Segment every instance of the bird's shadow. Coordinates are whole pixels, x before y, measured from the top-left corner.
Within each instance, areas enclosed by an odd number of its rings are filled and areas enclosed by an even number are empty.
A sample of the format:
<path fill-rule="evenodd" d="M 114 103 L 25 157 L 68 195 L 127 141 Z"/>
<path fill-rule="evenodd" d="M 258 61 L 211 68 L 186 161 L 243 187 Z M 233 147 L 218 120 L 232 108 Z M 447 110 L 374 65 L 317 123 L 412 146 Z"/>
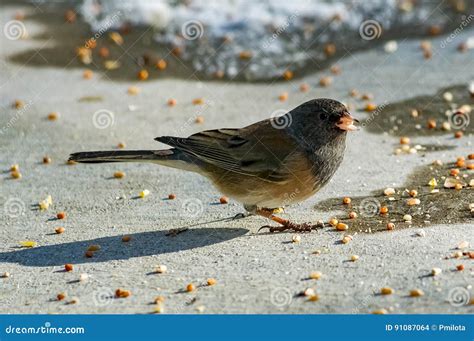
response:
<path fill-rule="evenodd" d="M 168 236 L 169 231 L 152 231 L 128 234 L 131 238 L 129 242 L 122 242 L 123 235 L 118 235 L 59 244 L 40 246 L 32 248 L 9 251 L 0 253 L 0 263 L 16 263 L 27 266 L 55 266 L 69 263 L 76 264 L 104 262 L 114 260 L 120 260 L 153 255 L 157 255 L 192 249 L 223 242 L 246 234 L 249 230 L 242 228 L 194 228 L 175 236 Z M 85 257 L 85 253 L 90 245 L 100 245 L 100 250 L 95 252 L 92 258 Z"/>

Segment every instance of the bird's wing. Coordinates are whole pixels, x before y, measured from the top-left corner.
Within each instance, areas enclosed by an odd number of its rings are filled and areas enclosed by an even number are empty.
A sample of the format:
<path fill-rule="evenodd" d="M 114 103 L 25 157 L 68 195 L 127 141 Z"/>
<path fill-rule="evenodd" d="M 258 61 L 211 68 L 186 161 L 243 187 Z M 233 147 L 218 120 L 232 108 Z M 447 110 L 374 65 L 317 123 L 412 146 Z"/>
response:
<path fill-rule="evenodd" d="M 289 171 L 285 166 L 285 160 L 296 151 L 298 145 L 289 137 L 285 131 L 272 127 L 269 121 L 263 121 L 241 129 L 221 129 L 204 131 L 185 138 L 167 136 L 157 137 L 156 140 L 191 154 L 203 161 L 228 171 L 258 177 L 268 181 L 277 182 L 284 181 Z"/>

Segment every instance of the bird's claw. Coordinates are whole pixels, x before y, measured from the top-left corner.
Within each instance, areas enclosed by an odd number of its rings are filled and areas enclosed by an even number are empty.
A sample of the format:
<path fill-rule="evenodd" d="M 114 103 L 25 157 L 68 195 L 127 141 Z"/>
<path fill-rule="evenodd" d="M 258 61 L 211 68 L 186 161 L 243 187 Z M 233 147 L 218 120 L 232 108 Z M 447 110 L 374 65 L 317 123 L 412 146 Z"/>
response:
<path fill-rule="evenodd" d="M 314 225 L 309 223 L 295 224 L 297 223 L 288 222 L 279 226 L 263 225 L 265 226 L 260 227 L 257 233 L 264 229 L 268 228 L 270 233 L 277 232 L 282 232 L 288 230 L 290 230 L 296 232 L 311 232 L 313 228 L 314 229 L 318 228 L 319 226 L 320 228 L 319 223 Z"/>

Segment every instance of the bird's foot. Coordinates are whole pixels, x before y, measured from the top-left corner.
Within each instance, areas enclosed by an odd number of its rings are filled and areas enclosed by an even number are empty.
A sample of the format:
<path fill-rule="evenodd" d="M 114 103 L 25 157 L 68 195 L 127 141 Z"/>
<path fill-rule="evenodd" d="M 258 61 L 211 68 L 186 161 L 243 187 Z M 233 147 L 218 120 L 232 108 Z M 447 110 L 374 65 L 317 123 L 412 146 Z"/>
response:
<path fill-rule="evenodd" d="M 310 232 L 314 229 L 321 227 L 320 222 L 316 224 L 305 223 L 299 224 L 293 223 L 289 221 L 287 221 L 278 226 L 276 226 L 266 225 L 259 228 L 258 232 L 260 232 L 260 230 L 268 228 L 270 233 L 287 231 L 288 230 L 296 232 Z"/>

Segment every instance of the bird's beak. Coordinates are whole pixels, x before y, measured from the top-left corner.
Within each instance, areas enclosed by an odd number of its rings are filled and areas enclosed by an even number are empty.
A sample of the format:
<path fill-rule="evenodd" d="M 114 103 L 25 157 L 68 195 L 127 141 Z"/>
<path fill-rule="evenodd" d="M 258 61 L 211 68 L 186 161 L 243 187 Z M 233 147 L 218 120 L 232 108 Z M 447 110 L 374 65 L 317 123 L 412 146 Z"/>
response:
<path fill-rule="evenodd" d="M 353 118 L 350 113 L 346 111 L 343 114 L 336 125 L 339 129 L 346 131 L 355 131 L 359 129 L 359 128 L 354 125 L 354 122 L 359 123 L 358 119 Z"/>

